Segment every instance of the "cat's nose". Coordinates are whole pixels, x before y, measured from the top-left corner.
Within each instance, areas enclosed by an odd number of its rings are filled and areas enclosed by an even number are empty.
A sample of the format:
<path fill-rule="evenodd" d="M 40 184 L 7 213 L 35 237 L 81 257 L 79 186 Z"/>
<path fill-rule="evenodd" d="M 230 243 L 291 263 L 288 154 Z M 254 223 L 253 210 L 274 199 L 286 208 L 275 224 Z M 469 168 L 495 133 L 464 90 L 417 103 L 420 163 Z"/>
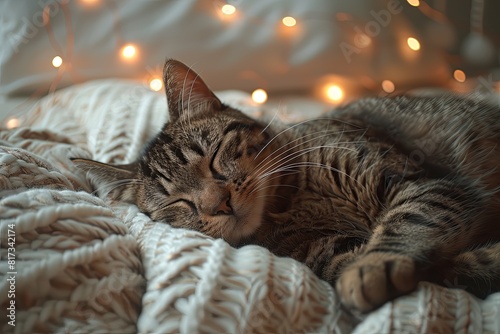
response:
<path fill-rule="evenodd" d="M 229 190 L 224 187 L 220 187 L 219 185 L 205 187 L 200 197 L 199 208 L 202 213 L 213 216 L 220 215 L 228 215 L 233 214 L 233 209 L 231 205 L 231 194 Z"/>
<path fill-rule="evenodd" d="M 220 202 L 212 211 L 212 215 L 228 215 L 233 213 L 232 206 L 231 208 L 230 199 L 228 195 L 227 197 Z"/>

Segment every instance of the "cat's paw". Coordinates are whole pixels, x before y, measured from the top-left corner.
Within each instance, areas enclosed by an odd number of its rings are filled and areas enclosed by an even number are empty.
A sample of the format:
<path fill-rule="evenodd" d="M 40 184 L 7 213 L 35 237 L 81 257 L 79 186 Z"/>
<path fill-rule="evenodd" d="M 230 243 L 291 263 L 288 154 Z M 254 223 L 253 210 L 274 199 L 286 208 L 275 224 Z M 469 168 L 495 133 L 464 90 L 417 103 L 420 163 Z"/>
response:
<path fill-rule="evenodd" d="M 418 282 L 415 270 L 415 261 L 409 257 L 397 254 L 383 253 L 370 253 L 363 256 L 344 269 L 336 284 L 336 289 L 344 305 L 351 309 L 363 312 L 371 311 L 386 302 L 398 296 L 406 294 L 412 291 L 416 288 Z"/>

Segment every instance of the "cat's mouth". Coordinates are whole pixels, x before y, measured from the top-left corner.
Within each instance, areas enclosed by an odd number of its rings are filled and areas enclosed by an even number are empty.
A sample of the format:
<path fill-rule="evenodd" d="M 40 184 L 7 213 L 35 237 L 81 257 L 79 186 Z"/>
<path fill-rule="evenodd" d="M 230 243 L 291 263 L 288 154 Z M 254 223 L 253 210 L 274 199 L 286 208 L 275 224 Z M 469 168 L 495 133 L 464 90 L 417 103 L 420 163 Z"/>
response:
<path fill-rule="evenodd" d="M 232 214 L 226 216 L 225 227 L 222 238 L 232 245 L 237 246 L 240 242 L 242 240 L 252 236 L 257 230 L 261 224 L 266 204 L 265 201 L 265 196 L 256 192 L 251 200 L 236 196 L 233 196 L 230 201 L 230 205 L 232 209 Z"/>
<path fill-rule="evenodd" d="M 222 238 L 232 245 L 237 246 L 241 241 L 252 237 L 259 229 L 264 221 L 264 217 L 271 213 L 279 213 L 285 211 L 289 206 L 297 188 L 293 186 L 296 182 L 296 177 L 287 173 L 274 173 L 267 179 L 259 178 L 253 179 L 247 179 L 248 183 L 241 185 L 244 191 L 240 192 L 235 188 L 231 189 L 231 195 L 229 199 L 229 205 L 232 211 L 230 215 L 225 215 L 223 233 Z M 288 187 L 279 186 L 283 183 L 289 185 Z"/>

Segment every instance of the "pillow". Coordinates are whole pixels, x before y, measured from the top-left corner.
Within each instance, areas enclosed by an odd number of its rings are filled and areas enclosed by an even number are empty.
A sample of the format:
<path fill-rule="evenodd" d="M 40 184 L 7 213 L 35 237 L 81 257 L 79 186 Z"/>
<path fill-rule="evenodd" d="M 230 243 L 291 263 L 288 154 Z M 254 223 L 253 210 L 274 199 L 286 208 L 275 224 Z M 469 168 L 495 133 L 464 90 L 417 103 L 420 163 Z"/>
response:
<path fill-rule="evenodd" d="M 423 47 L 420 52 L 407 51 L 406 38 L 414 33 L 405 13 L 414 8 L 394 0 L 385 2 L 313 0 L 279 0 L 231 1 L 237 11 L 231 15 L 222 15 L 221 8 L 226 2 L 221 0 L 145 1 L 123 0 L 116 2 L 97 0 L 39 0 L 35 1 L 1 1 L 0 10 L 3 16 L 0 31 L 2 50 L 0 58 L 0 94 L 41 93 L 75 83 L 106 77 L 126 77 L 147 82 L 155 77 L 160 77 L 165 58 L 176 58 L 194 67 L 214 89 L 235 89 L 252 90 L 259 87 L 269 90 L 310 90 L 326 74 L 337 74 L 360 78 L 357 83 L 367 87 L 378 87 L 383 79 L 393 80 L 398 85 L 418 82 L 429 83 L 441 79 L 445 65 L 437 49 Z M 132 59 L 126 60 L 119 54 L 126 44 L 134 44 L 136 52 Z M 286 16 L 295 17 L 297 24 L 287 28 L 281 21 Z M 59 55 L 63 62 L 60 68 L 53 67 L 52 60 Z"/>

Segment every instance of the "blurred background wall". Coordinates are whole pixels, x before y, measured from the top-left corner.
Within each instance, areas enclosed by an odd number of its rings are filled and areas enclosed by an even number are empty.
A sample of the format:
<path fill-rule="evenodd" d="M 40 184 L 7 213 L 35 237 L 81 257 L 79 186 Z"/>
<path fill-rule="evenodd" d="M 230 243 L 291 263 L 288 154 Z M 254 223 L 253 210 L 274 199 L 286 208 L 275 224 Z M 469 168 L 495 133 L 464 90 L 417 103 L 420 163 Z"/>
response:
<path fill-rule="evenodd" d="M 250 91 L 260 88 L 272 93 L 285 91 L 311 94 L 334 103 L 361 96 L 387 94 L 423 87 L 438 87 L 468 92 L 479 87 L 492 90 L 498 89 L 500 30 L 500 0 L 271 0 L 181 0 L 173 1 L 97 0 L 41 0 L 25 1 L 7 0 L 0 3 L 0 38 L 2 45 L 0 56 L 0 96 L 22 95 L 41 96 L 62 87 L 95 79 L 114 77 L 127 78 L 143 82 L 154 90 L 162 90 L 161 76 L 162 66 L 166 58 L 176 58 L 195 68 L 213 89 L 238 89 Z"/>

